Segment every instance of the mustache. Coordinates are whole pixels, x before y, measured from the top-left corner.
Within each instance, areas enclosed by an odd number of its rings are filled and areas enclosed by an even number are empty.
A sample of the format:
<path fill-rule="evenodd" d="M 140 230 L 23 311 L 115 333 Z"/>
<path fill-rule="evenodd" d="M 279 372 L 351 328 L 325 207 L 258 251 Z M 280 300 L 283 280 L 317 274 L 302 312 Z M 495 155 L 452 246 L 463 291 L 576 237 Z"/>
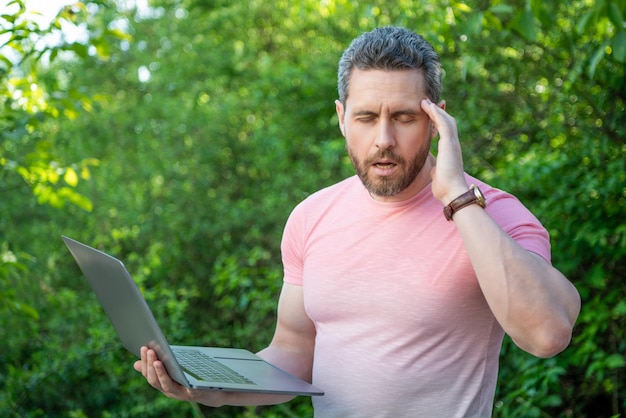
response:
<path fill-rule="evenodd" d="M 380 150 L 366 160 L 365 162 L 367 165 L 371 165 L 376 161 L 382 159 L 388 159 L 393 161 L 398 164 L 402 164 L 406 161 L 401 156 L 397 155 L 391 150 L 387 149 L 384 150 Z"/>

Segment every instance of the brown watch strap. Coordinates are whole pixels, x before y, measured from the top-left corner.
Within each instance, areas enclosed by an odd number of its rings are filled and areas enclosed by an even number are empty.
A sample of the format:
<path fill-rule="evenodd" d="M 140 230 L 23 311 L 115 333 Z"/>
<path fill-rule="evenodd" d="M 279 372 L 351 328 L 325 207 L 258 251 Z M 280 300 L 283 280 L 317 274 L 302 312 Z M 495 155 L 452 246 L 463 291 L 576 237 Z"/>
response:
<path fill-rule="evenodd" d="M 471 185 L 469 190 L 453 200 L 446 206 L 445 206 L 443 210 L 446 220 L 450 221 L 455 213 L 461 209 L 472 204 L 478 204 L 483 208 L 486 206 L 484 200 L 478 197 L 483 195 L 481 195 L 479 189 L 478 191 L 475 185 Z"/>

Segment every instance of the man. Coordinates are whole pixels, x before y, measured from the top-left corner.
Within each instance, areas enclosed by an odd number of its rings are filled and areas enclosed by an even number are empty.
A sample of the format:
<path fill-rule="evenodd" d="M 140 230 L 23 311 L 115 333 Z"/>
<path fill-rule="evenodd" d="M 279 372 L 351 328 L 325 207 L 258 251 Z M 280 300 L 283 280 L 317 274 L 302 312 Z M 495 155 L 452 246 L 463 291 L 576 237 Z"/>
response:
<path fill-rule="evenodd" d="M 505 331 L 521 349 L 539 357 L 551 357 L 567 347 L 581 303 L 575 287 L 550 264 L 549 236 L 537 219 L 514 197 L 465 174 L 455 120 L 445 110 L 445 101 L 440 101 L 441 71 L 438 55 L 422 37 L 402 28 L 384 27 L 361 35 L 344 53 L 339 64 L 339 98 L 336 105 L 340 128 L 357 175 L 316 193 L 295 208 L 286 225 L 282 243 L 284 285 L 279 299 L 276 332 L 269 346 L 258 354 L 262 357 L 325 390 L 325 396 L 313 398 L 316 415 L 327 417 L 487 417 L 491 415 L 501 344 Z M 188 390 L 172 381 L 152 350 L 144 348 L 135 368 L 143 373 L 149 383 L 170 397 L 216 406 L 277 403 L 289 397 Z M 429 152 L 431 141 L 439 134 L 437 159 Z"/>

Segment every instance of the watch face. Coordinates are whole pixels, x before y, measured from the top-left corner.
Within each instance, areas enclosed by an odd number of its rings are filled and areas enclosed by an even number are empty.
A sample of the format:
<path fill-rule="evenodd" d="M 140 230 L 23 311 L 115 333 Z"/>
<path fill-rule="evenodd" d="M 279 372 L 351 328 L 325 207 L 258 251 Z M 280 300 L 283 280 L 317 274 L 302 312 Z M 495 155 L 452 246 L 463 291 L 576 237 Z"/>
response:
<path fill-rule="evenodd" d="M 486 207 L 486 201 L 484 196 L 478 187 L 474 185 L 470 185 L 471 189 L 473 190 L 476 197 L 480 206 L 484 208 Z"/>

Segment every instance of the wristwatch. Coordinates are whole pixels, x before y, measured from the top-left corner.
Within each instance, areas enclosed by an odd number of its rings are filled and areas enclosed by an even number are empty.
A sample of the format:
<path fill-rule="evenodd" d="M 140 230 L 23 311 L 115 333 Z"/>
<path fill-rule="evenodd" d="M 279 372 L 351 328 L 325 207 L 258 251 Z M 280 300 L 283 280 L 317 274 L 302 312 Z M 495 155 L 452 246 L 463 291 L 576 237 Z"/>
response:
<path fill-rule="evenodd" d="M 487 204 L 484 196 L 478 187 L 473 184 L 469 186 L 469 190 L 453 200 L 446 206 L 445 206 L 443 210 L 445 218 L 449 221 L 451 221 L 454 214 L 461 209 L 472 204 L 477 204 L 484 209 L 487 205 Z"/>

